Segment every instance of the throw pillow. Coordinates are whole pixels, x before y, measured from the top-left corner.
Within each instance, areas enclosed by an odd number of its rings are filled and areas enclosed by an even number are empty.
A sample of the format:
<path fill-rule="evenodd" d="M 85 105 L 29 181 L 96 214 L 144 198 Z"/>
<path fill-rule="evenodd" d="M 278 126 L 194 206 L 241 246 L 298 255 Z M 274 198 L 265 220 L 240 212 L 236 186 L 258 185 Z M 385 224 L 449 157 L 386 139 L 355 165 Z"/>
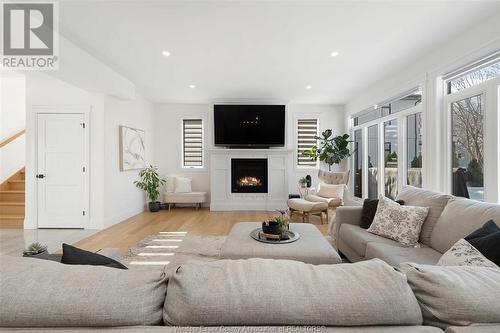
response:
<path fill-rule="evenodd" d="M 394 240 L 405 246 L 413 246 L 417 245 L 421 228 L 429 211 L 429 207 L 406 206 L 402 206 L 380 194 L 377 210 L 373 222 L 367 231 L 380 236 Z"/>
<path fill-rule="evenodd" d="M 168 176 L 166 179 L 166 192 L 169 193 L 174 193 L 175 189 L 175 177 L 173 176 Z"/>
<path fill-rule="evenodd" d="M 491 221 L 486 222 L 483 226 L 464 238 L 473 246 L 483 255 L 488 259 L 495 263 L 496 265 L 500 266 L 500 229 L 493 220 L 489 220 Z"/>
<path fill-rule="evenodd" d="M 378 205 L 379 200 L 377 199 L 365 199 L 363 203 L 361 227 L 365 229 L 368 229 L 371 225 L 375 216 Z M 402 200 L 396 200 L 397 204 L 403 205 L 406 203 Z"/>
<path fill-rule="evenodd" d="M 95 253 L 80 249 L 76 247 L 63 243 L 62 247 L 63 249 L 63 254 L 61 259 L 61 263 L 65 264 L 76 265 L 84 265 L 103 266 L 116 268 L 123 269 L 129 269 L 119 262 L 105 256 Z"/>
<path fill-rule="evenodd" d="M 322 197 L 329 198 L 338 198 L 342 199 L 343 197 L 344 190 L 345 186 L 344 184 L 338 184 L 334 185 L 332 184 L 320 183 L 319 186 L 317 194 L 318 195 Z"/>
<path fill-rule="evenodd" d="M 494 267 L 498 267 L 493 262 L 489 260 L 479 251 L 466 240 L 465 239 L 461 239 L 455 243 L 450 250 L 443 254 L 443 255 L 439 260 L 437 264 L 439 266 L 471 266 Z"/>
<path fill-rule="evenodd" d="M 185 193 L 192 192 L 191 185 L 191 180 L 190 178 L 180 177 L 176 177 L 175 188 L 175 192 L 178 193 Z"/>

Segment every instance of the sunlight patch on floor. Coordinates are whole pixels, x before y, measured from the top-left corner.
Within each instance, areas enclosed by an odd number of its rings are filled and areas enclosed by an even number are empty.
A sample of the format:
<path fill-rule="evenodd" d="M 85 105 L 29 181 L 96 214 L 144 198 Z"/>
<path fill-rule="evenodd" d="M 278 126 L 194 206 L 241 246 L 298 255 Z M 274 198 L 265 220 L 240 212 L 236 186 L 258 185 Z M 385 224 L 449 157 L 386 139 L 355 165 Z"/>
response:
<path fill-rule="evenodd" d="M 130 265 L 162 265 L 167 265 L 171 262 L 169 261 L 133 261 L 129 263 L 131 264 Z"/>
<path fill-rule="evenodd" d="M 147 245 L 146 248 L 154 248 L 161 249 L 159 248 L 164 249 L 176 249 L 180 246 L 163 245 Z"/>
<path fill-rule="evenodd" d="M 151 252 L 142 252 L 137 254 L 140 256 L 172 256 L 176 253 L 170 252 L 161 252 L 157 253 Z"/>

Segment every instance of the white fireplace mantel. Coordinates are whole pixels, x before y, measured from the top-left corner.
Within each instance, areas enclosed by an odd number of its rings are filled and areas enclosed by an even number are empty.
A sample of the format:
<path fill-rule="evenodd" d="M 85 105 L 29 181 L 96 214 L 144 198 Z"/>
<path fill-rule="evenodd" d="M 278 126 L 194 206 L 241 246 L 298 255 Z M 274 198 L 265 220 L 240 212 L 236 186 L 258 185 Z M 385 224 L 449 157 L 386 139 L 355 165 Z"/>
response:
<path fill-rule="evenodd" d="M 293 151 L 286 149 L 221 149 L 209 149 L 211 162 L 210 164 L 211 198 L 210 210 L 215 211 L 256 210 L 262 210 L 273 211 L 277 209 L 286 209 L 286 203 L 288 196 L 288 172 L 289 162 Z M 231 193 L 231 158 L 266 158 L 268 161 L 268 193 Z"/>

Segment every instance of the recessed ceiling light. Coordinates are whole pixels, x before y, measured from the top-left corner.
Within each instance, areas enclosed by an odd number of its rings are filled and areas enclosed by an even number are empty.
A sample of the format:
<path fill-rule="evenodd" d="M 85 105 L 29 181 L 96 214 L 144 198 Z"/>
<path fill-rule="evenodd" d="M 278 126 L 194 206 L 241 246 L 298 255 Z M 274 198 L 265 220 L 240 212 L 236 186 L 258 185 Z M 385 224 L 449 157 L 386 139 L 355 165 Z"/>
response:
<path fill-rule="evenodd" d="M 330 53 L 331 58 L 332 57 L 335 57 L 339 55 L 339 52 L 338 51 L 334 51 Z"/>
<path fill-rule="evenodd" d="M 305 89 L 309 89 L 308 90 L 312 88 L 312 86 L 311 85 L 307 85 L 306 87 L 305 85 Z"/>
<path fill-rule="evenodd" d="M 190 83 L 189 88 L 193 89 L 197 87 L 195 86 L 197 85 L 191 84 Z"/>
<path fill-rule="evenodd" d="M 167 57 L 171 55 L 172 54 L 168 51 L 167 50 L 163 50 L 162 53 L 163 56 Z"/>

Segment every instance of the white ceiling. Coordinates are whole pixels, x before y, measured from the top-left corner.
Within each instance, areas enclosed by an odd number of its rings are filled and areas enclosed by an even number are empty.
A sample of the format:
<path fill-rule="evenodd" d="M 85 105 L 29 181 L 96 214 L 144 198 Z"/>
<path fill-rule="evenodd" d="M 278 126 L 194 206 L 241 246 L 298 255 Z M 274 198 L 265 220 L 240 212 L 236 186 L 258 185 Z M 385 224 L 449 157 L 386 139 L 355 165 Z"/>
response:
<path fill-rule="evenodd" d="M 354 95 L 378 80 L 412 63 L 445 41 L 459 34 L 500 10 L 500 1 L 412 1 L 278 2 L 263 1 L 257 2 L 224 2 L 204 1 L 200 2 L 138 1 L 67 1 L 60 4 L 60 30 L 63 35 L 135 83 L 140 93 L 153 102 L 204 103 L 220 100 L 258 99 L 300 103 L 345 103 Z M 170 51 L 171 57 L 161 56 L 162 49 Z M 330 57 L 331 51 L 339 51 L 340 55 L 334 58 Z M 189 84 L 196 84 L 196 89 L 190 89 Z"/>

